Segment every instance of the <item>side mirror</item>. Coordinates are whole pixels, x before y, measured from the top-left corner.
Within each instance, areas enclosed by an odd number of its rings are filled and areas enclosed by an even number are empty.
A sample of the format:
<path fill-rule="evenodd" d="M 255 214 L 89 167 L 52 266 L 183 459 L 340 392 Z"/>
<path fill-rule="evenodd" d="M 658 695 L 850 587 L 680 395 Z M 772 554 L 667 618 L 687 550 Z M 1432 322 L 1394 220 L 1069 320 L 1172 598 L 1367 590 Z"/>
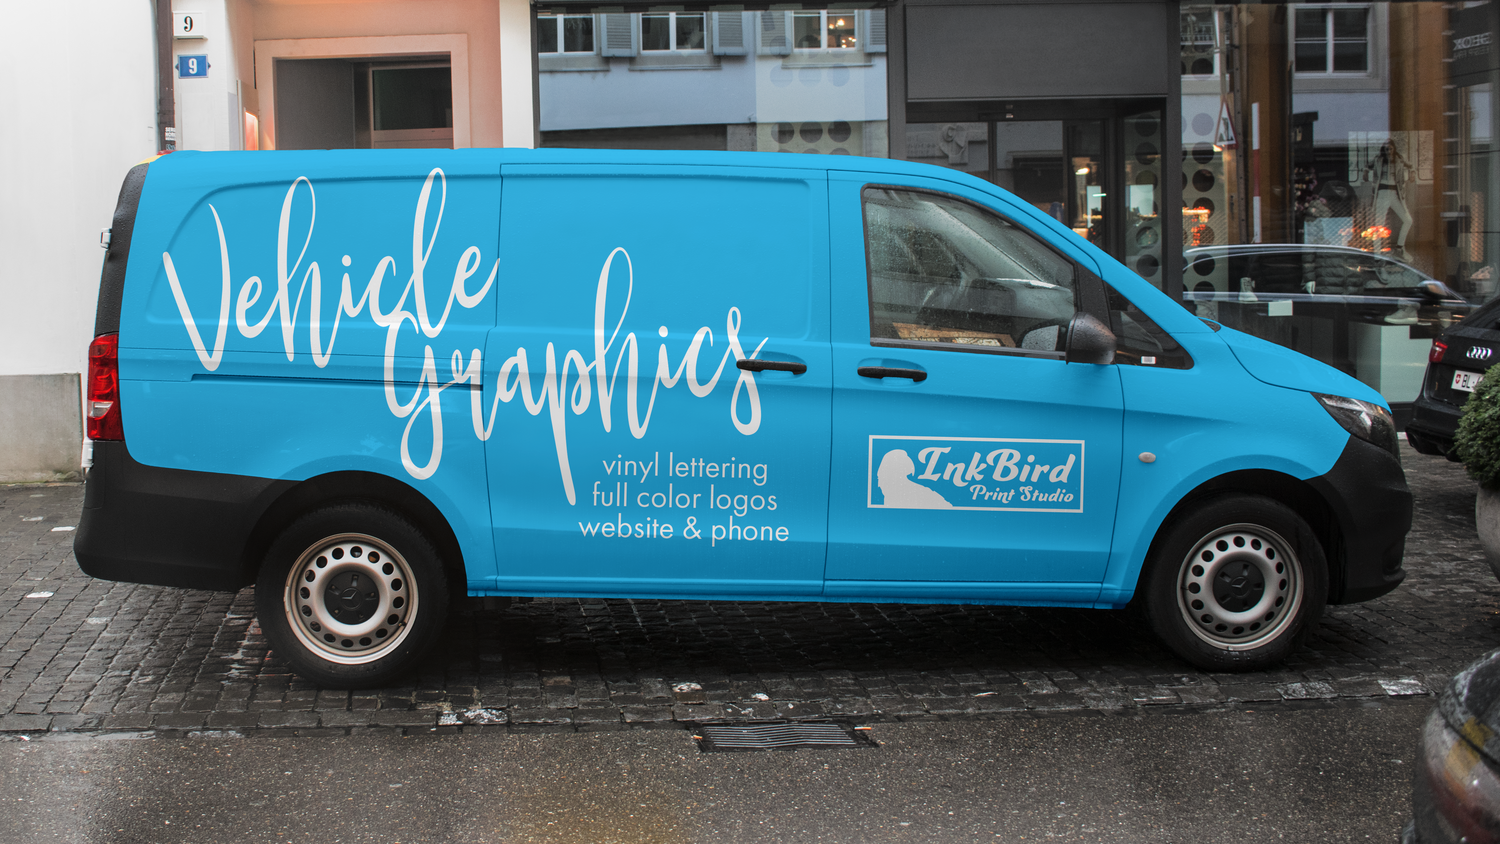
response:
<path fill-rule="evenodd" d="M 1065 361 L 1069 363 L 1109 364 L 1113 362 L 1116 350 L 1116 338 L 1107 326 L 1095 317 L 1087 313 L 1077 312 L 1068 325 L 1065 349 Z"/>
<path fill-rule="evenodd" d="M 1441 300 L 1449 297 L 1449 292 L 1447 287 L 1440 282 L 1433 280 L 1425 280 L 1418 285 L 1417 290 L 1422 297 L 1432 300 Z"/>

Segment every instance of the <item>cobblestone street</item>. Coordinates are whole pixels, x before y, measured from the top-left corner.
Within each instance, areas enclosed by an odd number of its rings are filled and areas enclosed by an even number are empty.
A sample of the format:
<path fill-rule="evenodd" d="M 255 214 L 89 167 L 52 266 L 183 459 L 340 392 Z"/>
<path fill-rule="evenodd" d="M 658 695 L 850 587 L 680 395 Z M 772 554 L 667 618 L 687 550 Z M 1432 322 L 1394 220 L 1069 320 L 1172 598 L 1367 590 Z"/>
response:
<path fill-rule="evenodd" d="M 66 731 L 318 733 L 428 729 L 593 730 L 669 726 L 715 718 L 847 716 L 865 721 L 974 718 L 1014 712 L 1220 706 L 1244 701 L 1270 707 L 1300 701 L 1359 701 L 1430 695 L 1451 673 L 1500 644 L 1500 587 L 1478 549 L 1473 520 L 1474 485 L 1457 465 L 1402 448 L 1417 507 L 1415 526 L 1407 541 L 1407 581 L 1391 595 L 1363 604 L 1331 607 L 1311 642 L 1278 670 L 1246 674 L 1205 674 L 1168 653 L 1130 612 L 963 606 L 541 599 L 501 609 L 456 611 L 428 668 L 405 685 L 371 692 L 322 692 L 294 676 L 268 647 L 254 620 L 253 593 L 205 593 L 91 580 L 79 571 L 70 550 L 83 496 L 81 485 L 0 487 L 0 732 Z"/>

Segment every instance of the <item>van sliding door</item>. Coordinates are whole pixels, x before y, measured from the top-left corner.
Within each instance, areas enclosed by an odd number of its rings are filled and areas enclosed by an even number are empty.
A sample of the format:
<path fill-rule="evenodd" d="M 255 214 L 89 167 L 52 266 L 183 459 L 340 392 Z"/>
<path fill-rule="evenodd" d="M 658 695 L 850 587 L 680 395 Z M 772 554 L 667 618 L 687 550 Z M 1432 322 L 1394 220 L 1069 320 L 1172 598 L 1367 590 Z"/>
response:
<path fill-rule="evenodd" d="M 820 173 L 740 168 L 520 165 L 503 167 L 499 317 L 484 353 L 484 425 L 493 427 L 485 448 L 499 568 L 492 593 L 795 597 L 821 593 L 828 497 L 830 372 L 826 185 Z"/>

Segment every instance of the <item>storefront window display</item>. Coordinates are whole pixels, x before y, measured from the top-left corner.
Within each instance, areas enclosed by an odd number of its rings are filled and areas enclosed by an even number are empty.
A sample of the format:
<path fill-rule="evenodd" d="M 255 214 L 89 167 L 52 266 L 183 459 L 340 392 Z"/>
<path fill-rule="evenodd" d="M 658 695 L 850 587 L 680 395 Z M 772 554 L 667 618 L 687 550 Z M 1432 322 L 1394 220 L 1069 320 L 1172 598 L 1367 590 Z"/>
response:
<path fill-rule="evenodd" d="M 1302 351 L 1349 372 L 1382 392 L 1398 410 L 1417 396 L 1432 337 L 1496 292 L 1497 224 L 1492 141 L 1497 60 L 1494 38 L 1500 12 L 1489 0 L 1476 3 L 1421 2 L 1215 5 L 1188 3 L 1181 6 L 1184 296 L 1199 314 Z"/>

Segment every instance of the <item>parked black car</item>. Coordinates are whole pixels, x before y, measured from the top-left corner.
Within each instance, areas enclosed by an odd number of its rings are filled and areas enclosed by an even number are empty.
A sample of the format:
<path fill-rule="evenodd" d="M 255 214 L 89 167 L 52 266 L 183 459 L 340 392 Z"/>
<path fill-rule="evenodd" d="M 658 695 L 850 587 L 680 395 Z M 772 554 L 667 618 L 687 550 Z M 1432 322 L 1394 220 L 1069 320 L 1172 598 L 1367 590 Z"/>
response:
<path fill-rule="evenodd" d="M 1470 303 L 1447 285 L 1392 257 L 1345 246 L 1309 244 L 1233 244 L 1191 248 L 1184 251 L 1184 298 L 1189 307 L 1203 312 L 1205 303 L 1259 304 L 1290 301 L 1301 314 L 1328 316 L 1336 313 L 1352 321 L 1399 325 L 1425 324 L 1443 326 L 1471 310 Z"/>
<path fill-rule="evenodd" d="M 1200 316 L 1292 349 L 1348 373 L 1384 393 L 1400 423 L 1404 424 L 1420 384 L 1425 358 L 1433 339 L 1473 310 L 1473 305 L 1443 282 L 1387 254 L 1325 244 L 1225 244 L 1184 250 L 1183 305 Z"/>
<path fill-rule="evenodd" d="M 1469 666 L 1454 678 L 1422 729 L 1413 799 L 1414 816 L 1402 835 L 1402 844 L 1477 844 L 1500 841 L 1500 650 Z"/>
<path fill-rule="evenodd" d="M 1406 429 L 1408 441 L 1420 453 L 1446 456 L 1457 461 L 1454 451 L 1454 439 L 1461 407 L 1481 380 L 1483 371 L 1500 360 L 1500 299 L 1495 299 L 1479 308 L 1449 328 L 1433 342 L 1421 392 L 1413 406 L 1413 415 Z"/>

